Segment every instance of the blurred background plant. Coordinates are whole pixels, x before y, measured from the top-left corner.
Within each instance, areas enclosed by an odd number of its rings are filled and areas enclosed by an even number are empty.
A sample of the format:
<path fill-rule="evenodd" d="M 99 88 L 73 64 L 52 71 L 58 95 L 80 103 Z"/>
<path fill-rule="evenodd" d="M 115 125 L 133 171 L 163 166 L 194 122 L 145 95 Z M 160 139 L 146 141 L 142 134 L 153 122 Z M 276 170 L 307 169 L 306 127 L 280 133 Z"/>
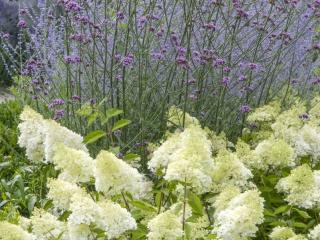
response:
<path fill-rule="evenodd" d="M 114 138 L 120 146 L 122 154 L 129 150 L 139 152 L 144 160 L 147 154 L 146 143 L 160 138 L 166 130 L 166 112 L 170 106 L 175 105 L 197 117 L 203 124 L 218 132 L 224 131 L 229 138 L 235 140 L 241 133 L 246 115 L 253 108 L 279 97 L 285 103 L 289 95 L 308 97 L 317 91 L 320 83 L 318 66 L 319 40 L 319 31 L 318 22 L 320 11 L 319 1 L 252 1 L 228 0 L 174 1 L 158 0 L 142 1 L 132 0 L 124 1 L 38 0 L 34 8 L 20 3 L 17 26 L 21 29 L 17 35 L 18 42 L 15 46 L 10 43 L 10 34 L 2 33 L 1 42 L 2 49 L 1 58 L 5 60 L 6 73 L 15 79 L 17 97 L 34 106 L 47 117 L 51 117 L 81 134 L 85 135 L 97 130 L 106 131 L 110 135 L 98 118 L 101 114 L 90 115 L 90 120 L 80 114 L 82 108 L 91 107 L 91 113 L 95 113 L 98 108 L 106 115 L 107 108 L 122 110 L 122 114 L 111 119 L 111 125 L 122 118 L 131 120 L 131 124 L 110 134 L 114 136 L 99 140 L 106 149 L 112 146 Z"/>

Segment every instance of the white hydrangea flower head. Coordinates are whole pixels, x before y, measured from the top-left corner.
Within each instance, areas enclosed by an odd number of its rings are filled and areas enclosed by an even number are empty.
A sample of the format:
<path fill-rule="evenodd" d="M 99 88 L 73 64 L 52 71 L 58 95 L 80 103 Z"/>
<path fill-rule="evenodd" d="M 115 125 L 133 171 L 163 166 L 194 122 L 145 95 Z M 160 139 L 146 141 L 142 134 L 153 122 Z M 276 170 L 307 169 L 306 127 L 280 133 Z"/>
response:
<path fill-rule="evenodd" d="M 281 109 L 280 106 L 279 102 L 272 102 L 267 105 L 260 107 L 256 109 L 248 115 L 247 121 L 252 123 L 255 122 L 269 122 L 274 121 L 279 114 Z"/>
<path fill-rule="evenodd" d="M 31 228 L 31 223 L 30 219 L 22 216 L 20 216 L 19 221 L 18 223 L 21 228 L 26 231 L 27 231 L 28 233 Z"/>
<path fill-rule="evenodd" d="M 211 148 L 211 142 L 207 138 L 207 132 L 197 125 L 189 125 L 175 140 L 179 143 L 175 145 L 176 149 L 170 149 L 170 153 L 162 155 L 167 159 L 161 163 L 167 163 L 164 178 L 169 181 L 176 180 L 183 182 L 187 181 L 198 193 L 203 193 L 209 191 L 212 183 L 210 173 L 212 170 L 213 164 Z M 154 161 L 159 162 L 158 159 L 152 158 L 148 165 L 150 166 L 155 166 Z M 151 171 L 155 169 L 151 167 Z"/>
<path fill-rule="evenodd" d="M 57 217 L 46 211 L 42 209 L 39 209 L 35 208 L 30 219 L 32 231 L 32 234 L 37 237 L 35 238 L 38 240 L 49 240 L 53 238 L 57 238 L 62 236 L 61 240 L 62 239 L 65 239 L 64 233 L 65 234 L 67 230 L 66 228 L 66 224 L 60 221 L 58 221 Z"/>
<path fill-rule="evenodd" d="M 170 160 L 172 159 L 171 156 L 181 145 L 180 139 L 181 131 L 177 130 L 172 134 L 153 152 L 151 160 L 148 163 L 148 168 L 153 172 L 157 172 L 155 171 L 160 170 L 167 167 L 169 163 Z"/>
<path fill-rule="evenodd" d="M 53 162 L 56 169 L 63 171 L 59 176 L 60 179 L 71 182 L 75 183 L 80 182 L 89 182 L 91 177 L 93 177 L 93 171 L 94 161 L 86 151 L 74 149 L 66 146 L 62 144 L 59 144 L 53 158 Z"/>
<path fill-rule="evenodd" d="M 316 225 L 309 233 L 309 235 L 308 235 L 311 240 L 320 240 L 320 224 Z"/>
<path fill-rule="evenodd" d="M 174 240 L 178 239 L 184 235 L 184 231 L 182 230 L 183 214 L 184 212 L 184 220 L 188 219 L 192 214 L 192 209 L 187 203 L 184 210 L 184 206 L 183 202 L 179 202 L 174 204 L 167 210 L 159 214 L 149 221 L 147 225 L 149 232 L 147 236 L 149 240 L 163 239 Z"/>
<path fill-rule="evenodd" d="M 291 167 L 295 166 L 295 153 L 293 148 L 283 140 L 281 139 L 270 138 L 263 141 L 258 144 L 253 153 L 253 155 L 258 157 L 259 160 L 256 164 L 254 168 L 267 170 L 268 169 L 276 169 L 286 167 Z"/>
<path fill-rule="evenodd" d="M 68 223 L 68 233 L 69 239 L 67 240 L 96 240 L 96 238 L 95 234 L 91 231 L 90 226 L 89 226 L 85 224 L 76 224 Z"/>
<path fill-rule="evenodd" d="M 271 240 L 286 240 L 292 237 L 296 236 L 296 235 L 292 229 L 288 227 L 281 227 L 280 226 L 273 228 L 272 231 L 269 236 Z"/>
<path fill-rule="evenodd" d="M 12 224 L 6 221 L 0 221 L 0 239 L 3 240 L 34 240 L 36 239 L 35 236 L 34 236 L 21 228 L 20 226 Z"/>
<path fill-rule="evenodd" d="M 211 142 L 212 148 L 212 152 L 216 154 L 218 152 L 223 149 L 225 149 L 230 145 L 233 143 L 229 142 L 227 138 L 225 133 L 223 132 L 222 132 L 218 135 L 214 132 L 207 128 L 204 129 L 208 132 L 208 138 Z"/>
<path fill-rule="evenodd" d="M 160 240 L 158 239 L 174 240 L 178 239 L 183 236 L 184 233 L 182 229 L 182 223 L 179 217 L 171 212 L 172 211 L 166 211 L 162 213 L 161 213 L 151 220 L 149 221 L 148 226 L 149 232 L 147 236 L 149 240 Z"/>
<path fill-rule="evenodd" d="M 187 113 L 184 114 L 183 110 L 180 109 L 175 106 L 171 106 L 167 113 L 168 117 L 168 124 L 166 124 L 170 127 L 171 126 L 177 126 L 182 127 L 183 125 L 183 118 L 185 118 L 185 122 L 184 127 L 187 127 L 191 125 L 199 125 L 199 120 L 194 117 L 191 116 Z"/>
<path fill-rule="evenodd" d="M 111 196 L 119 194 L 123 192 L 128 192 L 132 194 L 135 198 L 140 198 L 144 197 L 148 193 L 152 186 L 150 182 L 146 180 L 145 176 L 139 173 L 138 170 L 122 160 L 116 157 L 113 153 L 105 151 L 101 151 L 98 155 L 95 162 L 94 172 L 95 180 L 96 178 L 95 184 L 96 190 L 104 193 L 107 195 Z"/>
<path fill-rule="evenodd" d="M 261 166 L 261 159 L 251 148 L 251 146 L 242 140 L 240 139 L 238 139 L 236 146 L 236 154 L 237 156 L 240 160 L 242 162 L 248 167 L 251 169 L 255 169 L 260 166 Z"/>
<path fill-rule="evenodd" d="M 296 135 L 293 139 L 293 144 L 297 155 L 302 157 L 303 156 L 311 156 L 314 161 L 315 161 L 319 160 L 320 156 L 320 132 L 316 128 L 306 124 L 300 129 L 298 130 Z"/>
<path fill-rule="evenodd" d="M 308 240 L 306 237 L 300 234 L 298 235 L 296 235 L 290 238 L 287 239 L 289 240 Z"/>
<path fill-rule="evenodd" d="M 205 239 L 206 237 L 210 232 L 207 228 L 211 225 L 210 224 L 208 217 L 206 215 L 198 218 L 197 218 L 195 222 L 188 222 L 187 221 L 186 226 L 187 224 L 190 230 L 189 232 L 190 234 L 189 239 Z"/>
<path fill-rule="evenodd" d="M 217 234 L 218 238 L 221 238 L 225 240 L 240 240 L 245 239 L 249 237 L 254 237 L 258 229 L 257 225 L 262 223 L 264 219 L 264 213 L 263 215 L 264 206 L 263 208 L 264 199 L 260 197 L 260 193 L 256 190 L 249 190 L 245 192 L 238 195 L 231 199 L 226 208 L 222 210 L 216 214 L 213 232 L 215 234 Z"/>
<path fill-rule="evenodd" d="M 312 169 L 306 163 L 296 168 L 291 171 L 290 175 L 284 178 L 280 179 L 276 186 L 277 191 L 287 194 L 285 200 L 291 205 L 293 205 L 308 209 L 313 207 L 320 202 L 320 171 L 316 171 L 312 172 Z"/>
<path fill-rule="evenodd" d="M 45 138 L 44 142 L 45 152 L 45 161 L 48 162 L 52 162 L 55 152 L 60 149 L 56 149 L 61 143 L 68 147 L 83 151 L 88 152 L 87 148 L 86 147 L 83 143 L 83 137 L 72 131 L 62 126 L 58 123 L 52 120 L 45 120 L 44 125 L 44 130 Z"/>
<path fill-rule="evenodd" d="M 22 112 L 20 116 L 21 122 L 18 126 L 20 133 L 18 140 L 19 146 L 26 149 L 26 154 L 28 159 L 33 162 L 41 162 L 44 157 L 44 145 L 43 147 L 45 137 L 43 131 L 43 124 L 44 120 L 42 116 L 35 111 L 30 108 L 31 107 L 26 106 Z"/>
<path fill-rule="evenodd" d="M 211 174 L 213 181 L 213 190 L 216 192 L 221 192 L 225 188 L 229 186 L 236 186 L 241 188 L 245 188 L 248 184 L 249 179 L 253 176 L 250 170 L 240 161 L 235 153 L 232 153 L 227 150 L 220 150 L 216 157 L 214 159 L 214 166 Z"/>
<path fill-rule="evenodd" d="M 100 209 L 100 213 L 97 225 L 106 232 L 108 239 L 112 239 L 117 238 L 124 233 L 129 230 L 133 230 L 137 228 L 137 224 L 135 220 L 131 215 L 126 209 L 121 207 L 119 204 L 109 201 L 105 201 L 97 202 Z"/>
<path fill-rule="evenodd" d="M 214 207 L 215 211 L 214 215 L 216 215 L 222 211 L 223 210 L 227 208 L 229 203 L 234 197 L 238 196 L 241 192 L 239 188 L 234 186 L 228 186 L 218 195 L 210 200 L 211 203 L 212 201 L 212 206 Z"/>
<path fill-rule="evenodd" d="M 72 224 L 73 225 L 77 225 L 84 224 L 89 225 L 97 222 L 100 212 L 99 206 L 97 204 L 89 195 L 85 196 L 77 194 L 74 194 L 71 198 L 70 211 L 72 212 L 68 218 L 68 223 Z"/>
<path fill-rule="evenodd" d="M 294 106 L 287 110 L 282 112 L 279 116 L 277 116 L 276 120 L 271 126 L 274 132 L 275 137 L 285 139 L 288 143 L 293 138 L 297 130 L 301 128 L 302 127 L 304 123 L 300 116 L 306 112 L 306 108 L 304 103 L 297 101 Z"/>
<path fill-rule="evenodd" d="M 47 198 L 52 200 L 55 207 L 64 210 L 70 210 L 71 199 L 73 195 L 77 195 L 86 196 L 87 194 L 84 190 L 75 184 L 59 179 L 49 179 L 48 182 L 47 186 L 49 189 L 47 196 Z"/>

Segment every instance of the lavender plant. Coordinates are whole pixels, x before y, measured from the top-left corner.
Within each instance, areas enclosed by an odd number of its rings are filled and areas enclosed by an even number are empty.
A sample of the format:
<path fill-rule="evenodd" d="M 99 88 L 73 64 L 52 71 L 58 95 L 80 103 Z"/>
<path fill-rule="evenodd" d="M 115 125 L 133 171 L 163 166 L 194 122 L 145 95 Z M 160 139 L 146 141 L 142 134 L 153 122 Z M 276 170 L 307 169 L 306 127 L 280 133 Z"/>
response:
<path fill-rule="evenodd" d="M 291 0 L 277 1 L 204 0 L 198 1 L 183 0 L 179 1 L 154 0 L 144 1 L 130 0 L 126 1 L 98 0 L 39 0 L 35 8 L 26 8 L 21 3 L 17 25 L 20 29 L 18 47 L 12 47 L 7 40 L 8 34 L 2 33 L 1 45 L 5 51 L 0 54 L 2 58 L 11 59 L 5 63 L 6 70 L 15 77 L 20 95 L 31 99 L 32 104 L 47 115 L 84 134 L 89 131 L 106 128 L 98 120 L 99 114 L 92 115 L 99 107 L 104 114 L 108 108 L 122 109 L 124 118 L 132 120 L 133 124 L 121 132 L 120 143 L 123 149 L 134 146 L 145 152 L 145 142 L 158 138 L 166 129 L 165 113 L 171 105 L 175 105 L 197 117 L 202 123 L 213 128 L 218 132 L 225 131 L 228 136 L 237 136 L 241 133 L 245 117 L 251 109 L 279 97 L 285 102 L 291 94 L 305 96 L 316 89 L 320 81 L 314 71 L 319 63 L 317 55 L 319 50 L 317 25 L 319 16 L 320 2 Z M 76 113 L 89 106 L 92 107 L 89 129 L 86 123 L 90 120 Z M 107 145 L 113 145 L 109 139 Z"/>

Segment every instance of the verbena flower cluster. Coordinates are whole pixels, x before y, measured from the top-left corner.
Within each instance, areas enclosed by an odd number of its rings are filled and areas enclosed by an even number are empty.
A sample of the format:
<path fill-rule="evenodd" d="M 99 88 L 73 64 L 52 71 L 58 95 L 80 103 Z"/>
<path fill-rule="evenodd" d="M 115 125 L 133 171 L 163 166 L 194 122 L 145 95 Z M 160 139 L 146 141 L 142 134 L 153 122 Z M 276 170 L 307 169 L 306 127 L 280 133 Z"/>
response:
<path fill-rule="evenodd" d="M 248 127 L 243 130 L 243 136 L 235 145 L 228 141 L 224 134 L 216 134 L 207 128 L 202 128 L 198 120 L 174 106 L 167 112 L 168 130 L 163 141 L 149 147 L 153 149 L 147 166 L 151 173 L 145 175 L 132 165 L 137 165 L 117 157 L 114 152 L 103 150 L 94 157 L 90 156 L 81 136 L 51 120 L 47 120 L 29 107 L 25 107 L 21 115 L 19 145 L 25 148 L 29 159 L 34 165 L 53 164 L 59 177 L 47 179 L 47 200 L 51 202 L 50 207 L 38 206 L 34 208 L 30 218 L 21 217 L 18 224 L 5 221 L 0 222 L 0 235 L 4 239 L 72 239 L 131 239 L 137 236 L 152 240 L 161 239 L 175 240 L 180 239 L 208 239 L 235 240 L 258 239 L 265 235 L 274 240 L 316 240 L 320 238 L 320 229 L 318 221 L 311 221 L 304 231 L 299 231 L 299 227 L 305 227 L 308 223 L 298 222 L 285 216 L 296 213 L 306 221 L 318 215 L 317 210 L 320 203 L 319 143 L 320 131 L 320 101 L 316 97 L 308 106 L 298 99 L 293 99 L 291 107 L 283 110 L 276 101 L 250 112 L 248 119 Z"/>

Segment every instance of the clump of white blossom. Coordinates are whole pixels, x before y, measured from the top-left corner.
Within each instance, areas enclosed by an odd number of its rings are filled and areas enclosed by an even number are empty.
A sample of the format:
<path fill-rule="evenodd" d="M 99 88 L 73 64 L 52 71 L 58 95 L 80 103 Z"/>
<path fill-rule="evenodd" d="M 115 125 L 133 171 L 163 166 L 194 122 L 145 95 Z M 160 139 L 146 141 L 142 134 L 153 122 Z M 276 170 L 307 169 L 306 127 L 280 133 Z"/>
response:
<path fill-rule="evenodd" d="M 71 199 L 73 195 L 87 196 L 85 190 L 81 188 L 77 185 L 60 179 L 49 179 L 47 186 L 49 189 L 47 196 L 47 198 L 52 200 L 55 207 L 60 209 L 63 210 L 68 210 L 70 209 Z"/>
<path fill-rule="evenodd" d="M 63 237 L 60 239 L 66 239 L 66 236 L 65 236 L 67 229 L 66 223 L 62 222 L 57 219 L 57 217 L 46 211 L 42 209 L 39 209 L 35 208 L 30 219 L 30 223 L 32 231 L 32 234 L 37 237 L 35 238 L 38 240 L 49 240 L 53 238 Z"/>
<path fill-rule="evenodd" d="M 213 233 L 217 234 L 218 238 L 226 240 L 240 240 L 245 239 L 249 237 L 254 237 L 258 229 L 257 225 L 261 224 L 264 219 L 263 209 L 264 211 L 264 199 L 260 195 L 259 191 L 255 190 L 248 190 L 243 193 L 241 193 L 235 196 L 226 204 L 225 203 L 225 208 L 221 208 L 215 211 L 215 219 Z M 233 193 L 228 190 L 228 194 Z M 225 195 L 223 199 L 226 199 Z"/>
<path fill-rule="evenodd" d="M 37 239 L 33 235 L 24 230 L 19 226 L 5 221 L 0 221 L 0 239 L 3 240 L 32 240 Z"/>
<path fill-rule="evenodd" d="M 295 236 L 297 236 L 296 235 L 292 229 L 288 227 L 278 227 L 280 226 L 273 228 L 272 231 L 269 236 L 271 240 L 286 240 L 291 238 Z"/>
<path fill-rule="evenodd" d="M 207 139 L 207 132 L 198 125 L 190 125 L 182 132 L 166 140 L 171 142 L 173 140 L 180 142 L 172 147 L 171 145 L 165 142 L 159 150 L 162 153 L 168 151 L 162 155 L 156 150 L 152 158 L 148 163 L 149 169 L 155 172 L 159 169 L 164 168 L 164 179 L 171 181 L 175 180 L 188 183 L 199 193 L 209 192 L 212 184 L 211 173 L 213 166 L 211 142 Z"/>
<path fill-rule="evenodd" d="M 284 178 L 280 179 L 275 188 L 280 192 L 285 193 L 286 196 L 285 199 L 290 205 L 293 205 L 308 209 L 313 207 L 320 203 L 320 171 L 312 171 L 311 166 L 304 164 L 292 170 L 289 176 Z"/>
<path fill-rule="evenodd" d="M 145 196 L 151 188 L 151 184 L 143 175 L 138 172 L 138 170 L 122 160 L 116 157 L 113 153 L 105 151 L 101 151 L 97 157 L 94 169 L 95 184 L 96 190 L 104 193 L 109 196 L 111 196 L 128 192 L 136 198 L 140 198 Z"/>
<path fill-rule="evenodd" d="M 258 108 L 250 114 L 249 115 L 247 119 L 248 122 L 270 122 L 276 119 L 276 118 L 279 114 L 281 109 L 279 103 L 275 101 L 267 105 Z"/>
<path fill-rule="evenodd" d="M 184 127 L 187 127 L 191 125 L 198 125 L 199 123 L 198 119 L 189 115 L 188 113 L 184 113 L 182 109 L 175 107 L 177 106 L 171 106 L 168 111 L 167 115 L 168 119 L 167 122 L 169 123 L 167 124 L 170 128 L 170 126 L 175 126 L 182 127 L 184 122 Z"/>
<path fill-rule="evenodd" d="M 43 130 L 43 126 L 44 120 L 42 116 L 38 113 L 31 109 L 30 107 L 26 106 L 22 112 L 20 116 L 21 122 L 18 126 L 20 133 L 18 140 L 19 146 L 26 149 L 26 154 L 29 160 L 33 162 L 41 162 L 44 157 L 44 138 L 45 138 Z"/>
<path fill-rule="evenodd" d="M 237 186 L 243 188 L 247 186 L 249 179 L 253 176 L 250 170 L 240 161 L 235 153 L 230 152 L 226 150 L 220 150 L 217 155 L 214 159 L 214 165 L 211 174 L 213 182 L 212 184 L 214 192 L 221 192 L 225 188 L 229 186 Z"/>
<path fill-rule="evenodd" d="M 310 239 L 315 240 L 320 240 L 320 224 L 317 225 L 310 231 L 308 236 L 309 236 Z"/>
<path fill-rule="evenodd" d="M 294 149 L 283 140 L 279 139 L 270 138 L 263 141 L 258 144 L 253 153 L 256 157 L 254 158 L 258 160 L 254 167 L 258 169 L 265 169 L 263 170 L 285 167 L 293 167 L 295 164 L 295 158 Z"/>
<path fill-rule="evenodd" d="M 53 158 L 53 163 L 55 164 L 55 168 L 62 171 L 58 178 L 70 182 L 89 182 L 91 177 L 93 177 L 93 171 L 94 161 L 87 152 L 68 147 L 62 144 L 57 145 L 57 150 Z"/>
<path fill-rule="evenodd" d="M 44 132 L 45 138 L 44 143 L 45 161 L 48 162 L 52 162 L 54 156 L 57 151 L 59 151 L 59 146 L 60 144 L 64 144 L 65 146 L 79 150 L 88 151 L 86 147 L 83 143 L 83 137 L 76 133 L 62 126 L 56 122 L 52 120 L 45 120 L 44 128 Z"/>
<path fill-rule="evenodd" d="M 67 146 L 72 148 L 81 150 L 88 151 L 86 147 L 83 143 L 83 137 L 62 126 L 53 120 L 49 120 L 43 119 L 43 117 L 29 107 L 25 107 L 20 117 L 22 121 L 18 126 L 20 133 L 19 140 L 18 142 L 20 146 L 26 148 L 27 157 L 28 157 L 30 161 L 37 162 L 43 161 L 47 163 L 52 161 L 54 155 L 57 150 L 58 152 L 57 146 L 62 143 Z"/>
<path fill-rule="evenodd" d="M 149 240 L 156 240 L 160 239 L 175 240 L 180 238 L 184 235 L 182 219 L 183 217 L 183 207 L 184 207 L 182 203 L 178 203 L 173 205 L 172 205 L 170 209 L 157 215 L 157 216 L 150 220 L 148 224 L 148 228 L 149 232 L 147 236 Z M 191 216 L 191 211 L 189 206 L 186 206 L 185 213 L 185 219 Z"/>

